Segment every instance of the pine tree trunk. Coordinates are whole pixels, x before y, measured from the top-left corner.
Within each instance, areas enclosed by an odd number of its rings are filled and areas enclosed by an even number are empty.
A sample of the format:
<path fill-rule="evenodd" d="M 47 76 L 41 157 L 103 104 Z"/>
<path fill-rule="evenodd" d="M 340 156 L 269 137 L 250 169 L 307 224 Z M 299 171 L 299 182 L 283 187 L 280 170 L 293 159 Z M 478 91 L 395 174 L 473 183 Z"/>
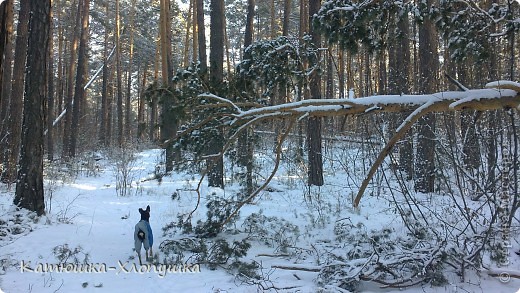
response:
<path fill-rule="evenodd" d="M 11 95 L 5 95 L 4 97 L 10 100 L 9 111 L 5 117 L 9 116 L 9 123 L 6 125 L 10 134 L 7 138 L 5 149 L 8 150 L 8 154 L 5 166 L 5 172 L 2 179 L 8 182 L 13 182 L 17 175 L 17 165 L 20 153 L 22 120 L 23 109 L 25 74 L 26 67 L 27 45 L 29 14 L 29 1 L 20 1 L 19 20 L 17 30 L 14 65 L 13 69 Z"/>
<path fill-rule="evenodd" d="M 109 111 L 108 82 L 110 77 L 109 74 L 108 62 L 109 52 L 108 48 L 109 42 L 109 31 L 107 27 L 105 27 L 104 40 L 103 61 L 102 78 L 101 101 L 101 117 L 99 133 L 99 141 L 103 146 L 107 147 L 109 144 L 109 140 L 107 134 L 111 125 L 109 120 L 108 111 Z M 110 12 L 109 5 L 106 5 L 105 12 L 106 16 L 107 23 L 110 16 Z"/>
<path fill-rule="evenodd" d="M 276 30 L 276 11 L 275 2 L 276 1 L 272 0 L 270 2 L 269 9 L 270 7 L 270 39 L 275 39 L 277 31 Z"/>
<path fill-rule="evenodd" d="M 323 177 L 322 145 L 322 122 L 320 117 L 311 117 L 308 121 L 307 133 L 308 143 L 308 158 L 309 162 L 308 179 L 308 185 L 322 186 L 324 184 Z M 310 93 L 312 99 L 321 99 L 321 77 L 315 69 L 310 77 Z M 317 13 L 321 5 L 321 0 L 309 0 L 309 24 L 311 22 L 313 15 Z M 319 48 L 321 45 L 321 37 L 319 32 L 311 28 L 311 37 L 314 45 Z"/>
<path fill-rule="evenodd" d="M 253 179 L 254 155 L 254 147 L 253 143 L 254 131 L 254 127 L 250 127 L 243 132 L 237 142 L 237 154 L 238 156 L 237 165 L 246 167 L 246 194 L 249 195 L 254 192 Z M 245 34 L 244 37 L 244 50 L 252 44 L 254 26 L 255 4 L 255 0 L 248 0 Z M 243 59 L 248 59 L 251 57 L 245 51 Z"/>
<path fill-rule="evenodd" d="M 415 190 L 419 192 L 429 193 L 434 191 L 435 171 L 435 128 L 436 120 L 434 114 L 430 113 L 420 119 L 417 124 L 417 149 L 415 181 Z M 433 21 L 429 19 L 424 19 L 424 22 L 420 25 L 419 30 L 419 94 L 432 93 L 438 91 L 438 69 L 439 69 L 437 33 Z M 436 0 L 427 0 L 427 6 L 433 5 Z"/>
<path fill-rule="evenodd" d="M 115 30 L 116 48 L 116 71 L 117 111 L 117 126 L 118 131 L 117 140 L 119 147 L 123 147 L 124 141 L 124 117 L 122 84 L 121 51 L 121 46 L 120 35 L 121 31 L 120 22 L 120 0 L 116 0 L 115 5 L 116 3 L 116 26 Z"/>
<path fill-rule="evenodd" d="M 173 77 L 172 52 L 171 43 L 170 5 L 170 0 L 161 0 L 161 39 L 162 73 L 163 85 L 170 88 Z M 161 140 L 163 141 L 173 139 L 176 135 L 178 125 L 177 117 L 173 117 L 171 110 L 174 102 L 170 96 L 164 96 L 161 101 L 162 105 L 161 124 Z M 165 150 L 165 168 L 167 172 L 173 171 L 173 164 L 177 155 L 172 145 L 169 143 Z"/>
<path fill-rule="evenodd" d="M 81 13 L 82 23 L 81 30 L 81 34 L 78 53 L 77 69 L 74 96 L 74 100 L 72 110 L 72 121 L 70 139 L 69 157 L 72 158 L 76 156 L 77 150 L 77 144 L 79 133 L 80 115 L 80 111 L 83 104 L 83 100 L 85 99 L 85 91 L 84 87 L 86 83 L 85 71 L 87 67 L 87 53 L 88 37 L 89 15 L 89 6 L 90 0 L 82 0 L 83 7 Z"/>
<path fill-rule="evenodd" d="M 146 87 L 147 76 L 148 72 L 148 64 L 145 64 L 144 67 L 142 75 L 143 75 L 142 80 L 141 87 L 139 91 L 139 96 L 138 115 L 138 119 L 137 117 L 138 122 L 137 137 L 138 141 L 144 141 L 146 132 L 145 108 L 146 103 L 145 98 L 144 91 Z"/>
<path fill-rule="evenodd" d="M 224 44 L 224 20 L 225 16 L 223 0 L 211 0 L 210 28 L 211 32 L 210 39 L 210 83 L 211 87 L 215 93 L 219 94 L 223 80 Z M 208 162 L 208 166 L 212 165 L 208 174 L 208 186 L 224 188 L 224 183 L 223 158 L 219 157 L 212 162 Z M 222 135 L 219 129 L 219 133 L 214 137 L 208 147 L 209 154 L 217 154 L 221 150 L 224 143 Z"/>
<path fill-rule="evenodd" d="M 136 0 L 132 0 L 131 7 L 131 11 L 129 28 L 130 32 L 129 43 L 129 58 L 127 70 L 127 77 L 126 100 L 126 106 L 125 119 L 126 123 L 125 132 L 125 136 L 130 139 L 131 135 L 132 126 L 131 111 L 131 98 L 132 80 L 132 76 L 134 65 L 134 34 L 136 7 Z"/>
<path fill-rule="evenodd" d="M 185 39 L 184 44 L 183 61 L 182 66 L 185 68 L 189 66 L 189 52 L 190 44 L 189 46 L 190 38 L 190 29 L 192 26 L 192 17 L 193 13 L 192 12 L 193 6 L 193 1 L 190 1 L 189 4 L 187 17 L 185 31 Z"/>
<path fill-rule="evenodd" d="M 55 102 L 54 65 L 54 43 L 51 41 L 48 47 L 48 60 L 47 95 L 47 132 L 46 136 L 47 142 L 47 159 L 52 162 L 54 158 L 54 128 L 53 123 L 55 115 Z M 51 22 L 49 26 L 49 40 L 52 40 L 54 31 L 53 28 L 53 9 L 51 6 L 50 11 L 50 20 Z"/>
<path fill-rule="evenodd" d="M 27 73 L 26 77 L 22 139 L 21 152 L 19 164 L 20 168 L 18 175 L 14 204 L 22 208 L 26 208 L 37 213 L 37 215 L 43 215 L 45 212 L 44 191 L 43 186 L 43 153 L 44 139 L 43 134 L 45 122 L 45 88 L 47 72 L 46 68 L 48 52 L 51 0 L 39 0 L 37 1 L 30 1 L 30 12 L 27 63 Z"/>
<path fill-rule="evenodd" d="M 190 2 L 193 8 L 192 25 L 192 45 L 193 49 L 192 56 L 192 62 L 195 62 L 194 63 L 198 61 L 198 37 L 197 10 L 197 0 L 190 0 Z"/>
<path fill-rule="evenodd" d="M 57 66 L 56 89 L 56 95 L 57 103 L 56 107 L 57 113 L 62 113 L 63 109 L 65 93 L 65 72 L 64 57 L 65 53 L 64 38 L 64 25 L 58 22 L 57 25 L 57 37 L 58 41 L 57 48 L 58 62 Z M 55 126 L 54 137 L 55 142 L 62 141 L 63 137 L 63 123 L 60 123 Z M 56 14 L 56 19 L 61 19 L 61 12 L 62 8 L 54 1 L 53 7 Z"/>
<path fill-rule="evenodd" d="M 74 73 L 76 73 L 77 55 L 79 39 L 80 39 L 82 2 L 78 0 L 78 7 L 76 13 L 75 20 L 75 24 L 73 28 L 73 36 L 72 40 L 70 44 L 70 58 L 69 65 L 67 71 L 67 87 L 65 109 L 66 111 L 64 125 L 63 144 L 62 157 L 67 159 L 70 153 L 71 137 L 71 129 L 73 117 L 73 105 L 74 83 Z"/>
<path fill-rule="evenodd" d="M 396 82 L 395 87 L 395 94 L 406 94 L 410 93 L 410 87 L 411 57 L 409 37 L 410 33 L 408 16 L 404 15 L 399 20 L 397 26 L 397 44 L 395 52 L 395 71 L 394 73 Z M 413 176 L 413 142 L 411 130 L 404 138 L 399 149 L 399 168 L 404 174 L 406 180 L 412 180 Z M 400 115 L 402 121 L 411 114 L 410 110 Z"/>
<path fill-rule="evenodd" d="M 1 4 L 0 17 L 0 87 L 0 146 L 2 146 L 2 152 L 7 152 L 8 138 L 8 131 L 7 127 L 9 115 L 9 109 L 11 90 L 12 69 L 11 68 L 13 56 L 13 46 L 12 42 L 13 28 L 14 0 L 6 0 Z M 4 153 L 2 159 L 3 160 L 4 156 L 8 157 L 8 153 Z"/>
<path fill-rule="evenodd" d="M 197 7 L 196 6 L 197 14 L 197 21 L 198 43 L 198 49 L 199 63 L 201 74 L 204 80 L 207 71 L 207 64 L 206 41 L 205 30 L 204 11 L 203 6 L 205 1 L 201 0 L 195 0 Z"/>
<path fill-rule="evenodd" d="M 9 1 L 4 1 L 0 3 L 0 114 L 3 114 L 1 106 L 2 104 L 2 95 L 3 75 L 4 67 L 3 58 L 5 51 L 5 47 L 9 39 L 8 36 L 6 22 L 6 8 Z M 1 129 L 3 125 L 2 121 L 0 121 L 0 133 L 2 132 Z"/>
<path fill-rule="evenodd" d="M 283 22 L 282 35 L 284 36 L 288 36 L 289 32 L 290 19 L 291 13 L 291 7 L 292 1 L 290 0 L 284 0 L 284 11 Z"/>

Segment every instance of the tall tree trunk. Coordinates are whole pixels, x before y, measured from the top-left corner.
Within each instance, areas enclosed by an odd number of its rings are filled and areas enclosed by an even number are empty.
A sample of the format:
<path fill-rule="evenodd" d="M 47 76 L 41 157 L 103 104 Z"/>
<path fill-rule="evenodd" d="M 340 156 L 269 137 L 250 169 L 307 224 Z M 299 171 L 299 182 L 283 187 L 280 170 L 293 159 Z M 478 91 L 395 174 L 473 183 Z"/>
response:
<path fill-rule="evenodd" d="M 37 213 L 37 215 L 43 215 L 45 212 L 44 191 L 43 186 L 43 153 L 44 139 L 43 134 L 45 122 L 45 80 L 47 75 L 46 68 L 48 52 L 50 19 L 50 14 L 51 0 L 39 0 L 37 1 L 30 1 L 30 11 L 27 64 L 27 71 L 25 89 L 22 141 L 18 178 L 14 200 L 14 204 L 22 208 L 26 208 Z"/>
<path fill-rule="evenodd" d="M 394 47 L 393 53 L 394 62 L 390 62 L 394 68 L 389 70 L 393 82 L 389 82 L 391 88 L 390 93 L 397 94 L 406 94 L 410 93 L 410 87 L 411 57 L 409 37 L 410 33 L 409 25 L 409 19 L 407 15 L 402 15 L 397 23 L 397 29 L 396 42 L 397 46 Z M 413 142 L 411 132 L 404 137 L 399 149 L 399 168 L 404 174 L 406 180 L 412 180 L 413 176 Z M 401 114 L 401 122 L 412 113 L 408 111 Z"/>
<path fill-rule="evenodd" d="M 514 29 L 510 29 L 508 37 L 509 45 L 509 80 L 514 81 L 515 79 L 515 72 L 516 62 L 515 47 L 516 49 L 515 42 L 515 35 L 516 33 Z M 508 19 L 512 24 L 514 21 L 515 10 L 516 12 L 518 10 L 513 7 L 513 4 L 516 1 L 508 0 Z"/>
<path fill-rule="evenodd" d="M 148 68 L 148 64 L 144 65 L 141 87 L 139 91 L 139 95 L 138 116 L 138 124 L 137 137 L 138 141 L 143 141 L 145 138 L 146 131 L 145 108 L 146 103 L 145 98 L 144 91 L 146 87 Z"/>
<path fill-rule="evenodd" d="M 270 39 L 275 39 L 276 37 L 277 32 L 276 29 L 276 8 L 275 1 L 273 0 L 271 0 L 269 7 L 270 9 Z"/>
<path fill-rule="evenodd" d="M 339 45 L 338 48 L 338 61 L 339 65 L 338 74 L 338 82 L 339 98 L 341 99 L 345 98 L 345 64 L 344 51 Z"/>
<path fill-rule="evenodd" d="M 162 78 L 164 87 L 170 87 L 173 79 L 173 66 L 172 59 L 171 34 L 170 11 L 170 0 L 161 0 L 161 18 L 162 16 L 161 25 L 161 41 L 162 63 Z M 161 140 L 163 141 L 173 139 L 176 135 L 178 127 L 178 121 L 176 121 L 177 117 L 174 117 L 171 109 L 173 108 L 173 97 L 169 96 L 163 96 L 161 101 L 162 105 L 161 122 Z M 167 172 L 173 171 L 173 164 L 177 154 L 176 154 L 172 145 L 168 144 L 165 151 L 166 152 L 165 159 L 165 168 Z"/>
<path fill-rule="evenodd" d="M 9 134 L 5 148 L 8 152 L 7 160 L 5 162 L 5 172 L 2 179 L 8 182 L 13 182 L 17 175 L 17 165 L 20 153 L 22 120 L 23 110 L 25 74 L 26 68 L 27 46 L 27 40 L 29 17 L 29 1 L 20 1 L 19 19 L 17 29 L 17 33 L 15 49 L 15 56 L 12 79 L 12 85 L 10 99 L 9 110 L 7 115 L 9 118 L 9 122 L 7 125 Z M 9 94 L 4 97 L 8 98 Z"/>
<path fill-rule="evenodd" d="M 132 2 L 129 28 L 130 32 L 129 45 L 129 58 L 127 72 L 127 81 L 126 108 L 125 119 L 126 123 L 125 132 L 125 136 L 130 139 L 131 136 L 131 131 L 132 127 L 131 118 L 131 97 L 132 79 L 132 75 L 134 67 L 134 28 L 135 24 L 136 4 L 136 0 L 132 0 Z"/>
<path fill-rule="evenodd" d="M 434 191 L 435 168 L 435 124 L 436 120 L 434 114 L 430 113 L 419 120 L 417 126 L 418 135 L 417 140 L 417 147 L 415 189 L 416 191 L 426 193 Z M 436 29 L 432 20 L 425 18 L 423 23 L 419 26 L 419 90 L 420 94 L 437 92 L 438 88 L 438 73 L 439 69 L 438 48 L 438 42 Z M 427 0 L 428 7 L 434 4 L 437 0 Z"/>
<path fill-rule="evenodd" d="M 108 96 L 109 67 L 108 66 L 109 52 L 108 48 L 109 42 L 109 34 L 108 25 L 105 26 L 104 41 L 103 60 L 102 79 L 101 102 L 100 124 L 99 135 L 99 143 L 106 147 L 109 145 L 109 140 L 107 136 L 107 133 L 111 125 L 108 114 L 109 109 Z M 110 16 L 110 11 L 108 3 L 105 8 L 105 12 L 106 16 L 105 23 L 107 24 Z"/>
<path fill-rule="evenodd" d="M 308 185 L 322 186 L 324 184 L 323 177 L 322 145 L 322 122 L 320 117 L 311 117 L 308 121 L 307 133 L 308 143 L 308 158 L 309 162 L 308 179 Z M 319 74 L 315 69 L 310 76 L 310 90 L 311 98 L 316 99 L 321 99 L 321 79 Z M 321 6 L 321 0 L 309 0 L 309 23 L 312 23 L 312 18 L 314 14 L 317 14 Z M 310 32 L 311 34 L 312 42 L 318 49 L 321 45 L 321 38 L 320 33 L 311 26 Z"/>
<path fill-rule="evenodd" d="M 325 84 L 326 86 L 325 91 L 325 95 L 327 99 L 331 99 L 334 98 L 335 87 L 334 82 L 334 62 L 332 52 L 333 52 L 332 48 L 328 48 L 330 49 L 326 51 L 327 57 L 327 64 L 326 79 Z M 332 117 L 327 117 L 326 119 L 325 117 L 326 129 L 326 133 L 333 133 L 334 122 L 334 118 Z"/>
<path fill-rule="evenodd" d="M 192 43 L 193 51 L 192 62 L 195 62 L 194 63 L 198 61 L 198 26 L 197 22 L 198 18 L 197 4 L 197 0 L 190 0 L 190 3 L 192 3 L 193 10 L 192 25 Z"/>
<path fill-rule="evenodd" d="M 13 124 L 13 120 L 20 120 L 20 116 L 13 117 L 9 110 L 12 104 L 11 97 L 18 98 L 11 95 L 13 50 L 12 38 L 13 32 L 13 28 L 14 0 L 6 0 L 2 5 L 2 11 L 0 44 L 1 48 L 0 61 L 0 146 L 0 162 L 4 164 L 0 175 L 3 182 L 12 182 L 16 176 L 16 162 L 11 162 L 10 157 L 18 155 L 18 151 L 13 155 L 12 140 L 16 140 L 10 128 Z"/>
<path fill-rule="evenodd" d="M 282 34 L 284 36 L 288 36 L 289 31 L 290 19 L 291 13 L 291 9 L 292 1 L 290 0 L 284 0 L 284 10 Z"/>
<path fill-rule="evenodd" d="M 1 104 L 2 106 L 2 84 L 4 67 L 3 62 L 3 58 L 5 50 L 5 46 L 7 45 L 7 41 L 9 40 L 7 31 L 6 14 L 6 8 L 9 1 L 0 2 L 0 113 L 4 118 Z M 0 133 L 2 133 L 3 122 L 0 120 Z"/>
<path fill-rule="evenodd" d="M 107 94 L 107 120 L 106 137 L 107 145 L 111 145 L 114 144 L 114 138 L 113 140 L 115 130 L 114 115 L 114 107 L 115 101 L 114 86 L 109 86 Z M 114 80 L 115 74 L 115 68 L 111 67 L 108 71 L 108 76 L 109 84 Z"/>
<path fill-rule="evenodd" d="M 12 68 L 11 68 L 13 56 L 13 47 L 12 43 L 13 27 L 14 0 L 6 0 L 1 4 L 0 17 L 1 17 L 0 22 L 0 119 L 3 119 L 0 122 L 0 146 L 2 146 L 2 152 L 6 152 L 9 149 L 5 148 L 8 145 L 7 138 L 8 133 L 7 126 L 10 115 L 9 114 L 9 109 L 11 90 Z M 4 155 L 9 155 L 5 153 Z"/>
<path fill-rule="evenodd" d="M 122 84 L 121 51 L 120 32 L 121 28 L 120 19 L 120 0 L 116 0 L 116 30 L 115 34 L 116 44 L 116 69 L 117 101 L 117 110 L 118 134 L 117 138 L 118 146 L 122 147 L 124 143 L 124 118 L 123 99 Z"/>
<path fill-rule="evenodd" d="M 157 120 L 158 112 L 158 106 L 157 95 L 152 95 L 150 103 L 150 113 L 149 134 L 150 140 L 154 142 L 157 140 L 157 134 L 158 118 Z M 154 64 L 154 83 L 158 84 L 159 80 L 159 66 L 161 57 L 161 53 L 160 34 L 157 40 Z"/>
<path fill-rule="evenodd" d="M 204 79 L 207 72 L 207 64 L 206 41 L 205 30 L 204 11 L 203 7 L 204 3 L 204 0 L 195 0 L 197 7 L 197 21 L 198 43 L 198 50 L 199 60 L 200 64 L 199 64 L 202 77 Z"/>
<path fill-rule="evenodd" d="M 80 114 L 81 108 L 83 104 L 83 100 L 85 99 L 85 91 L 84 87 L 86 83 L 86 78 L 85 71 L 87 67 L 87 54 L 89 22 L 89 8 L 90 0 L 82 0 L 83 6 L 81 14 L 82 21 L 80 42 L 78 52 L 78 57 L 76 78 L 74 96 L 71 131 L 71 136 L 69 152 L 69 157 L 74 158 L 77 153 L 77 143 L 79 134 Z"/>
<path fill-rule="evenodd" d="M 58 22 L 56 22 L 58 28 L 57 33 L 58 45 L 57 49 L 58 59 L 57 70 L 56 87 L 56 91 L 57 105 L 56 107 L 57 113 L 61 113 L 63 111 L 63 107 L 65 94 L 65 86 L 66 82 L 65 78 L 66 74 L 65 70 L 64 53 L 65 49 L 64 42 L 64 27 L 65 26 Z M 60 123 L 55 126 L 54 137 L 54 141 L 63 140 L 63 123 Z M 60 7 L 56 1 L 53 7 L 56 14 L 56 18 L 61 20 L 61 15 L 62 7 Z"/>
<path fill-rule="evenodd" d="M 50 41 L 48 48 L 48 58 L 47 93 L 48 104 L 47 105 L 47 132 L 46 136 L 47 142 L 47 159 L 52 162 L 54 158 L 54 131 L 53 122 L 55 115 L 55 100 L 54 93 L 55 95 L 54 60 L 53 56 L 54 54 L 54 45 L 52 41 Z M 49 36 L 49 40 L 52 40 L 53 40 L 53 34 L 54 32 L 52 23 L 53 21 L 53 9 L 51 4 L 50 15 Z"/>
<path fill-rule="evenodd" d="M 485 133 L 485 138 L 487 146 L 486 151 L 487 178 L 486 189 L 492 193 L 496 191 L 496 169 L 497 165 L 498 143 L 497 135 L 498 131 L 501 127 L 499 124 L 498 113 L 495 111 L 487 111 L 486 115 L 487 117 L 487 127 Z M 488 62 L 485 63 L 484 71 L 488 73 L 487 80 L 492 81 L 498 80 L 498 65 L 497 50 L 496 45 L 488 41 L 484 45 L 491 53 Z M 498 0 L 487 0 L 485 6 L 487 8 L 491 8 Z M 493 34 L 496 32 L 496 25 L 493 25 L 491 30 Z"/>
<path fill-rule="evenodd" d="M 245 49 L 251 45 L 253 41 L 254 24 L 255 10 L 255 0 L 248 0 L 247 10 L 246 23 L 244 38 L 244 49 Z M 243 58 L 246 59 L 246 57 Z"/>
<path fill-rule="evenodd" d="M 189 66 L 189 54 L 190 30 L 192 27 L 192 17 L 193 13 L 192 12 L 193 6 L 193 2 L 194 1 L 190 0 L 189 5 L 186 23 L 184 47 L 183 58 L 182 66 L 185 68 Z"/>
<path fill-rule="evenodd" d="M 71 136 L 71 130 L 72 124 L 74 84 L 74 73 L 76 72 L 77 56 L 78 47 L 80 36 L 82 15 L 81 11 L 83 6 L 81 1 L 78 1 L 78 6 L 76 14 L 75 26 L 73 28 L 73 37 L 72 41 L 70 45 L 70 58 L 69 65 L 67 71 L 67 86 L 66 101 L 65 110 L 66 110 L 64 126 L 63 143 L 62 157 L 67 159 L 70 154 Z"/>
<path fill-rule="evenodd" d="M 303 41 L 304 36 L 308 31 L 308 0 L 300 0 L 300 4 L 299 8 L 300 12 L 299 23 L 299 33 L 298 37 L 300 41 Z M 298 145 L 297 156 L 298 160 L 303 161 L 304 153 L 304 144 L 303 123 L 298 123 Z M 300 101 L 308 97 L 307 84 L 307 80 L 301 80 L 298 85 L 298 89 L 297 100 Z M 304 57 L 303 63 L 303 67 L 306 71 L 307 67 L 307 61 Z"/>
<path fill-rule="evenodd" d="M 254 131 L 254 127 L 250 127 L 245 131 L 243 132 L 238 140 L 237 145 L 238 161 L 238 165 L 246 167 L 246 194 L 250 195 L 254 192 L 253 179 L 254 157 L 254 147 L 253 143 Z M 255 0 L 248 0 L 246 24 L 244 39 L 244 50 L 252 44 L 254 28 Z M 250 57 L 248 53 L 244 52 L 244 59 L 249 59 Z M 246 83 L 243 87 L 249 87 Z"/>
<path fill-rule="evenodd" d="M 223 80 L 224 44 L 224 20 L 225 16 L 224 9 L 224 0 L 211 0 L 210 28 L 211 32 L 210 39 L 210 84 L 214 92 L 219 94 Z M 212 187 L 217 187 L 224 188 L 224 183 L 223 158 L 221 157 L 212 162 L 213 163 L 207 162 L 212 165 L 208 175 L 208 185 Z M 213 139 L 208 148 L 209 154 L 216 154 L 222 149 L 223 143 L 223 138 L 221 133 L 219 133 Z"/>

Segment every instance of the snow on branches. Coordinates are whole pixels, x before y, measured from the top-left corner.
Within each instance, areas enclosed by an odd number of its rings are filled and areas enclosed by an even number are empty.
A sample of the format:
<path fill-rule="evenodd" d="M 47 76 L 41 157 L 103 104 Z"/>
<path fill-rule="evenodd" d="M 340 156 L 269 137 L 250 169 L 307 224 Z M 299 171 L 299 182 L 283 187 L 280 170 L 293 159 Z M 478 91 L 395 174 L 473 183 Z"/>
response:
<path fill-rule="evenodd" d="M 277 141 L 279 145 L 283 144 L 283 139 L 290 130 L 295 121 L 309 117 L 316 117 L 354 115 L 359 115 L 376 112 L 398 112 L 413 111 L 403 122 L 381 152 L 364 180 L 354 201 L 353 206 L 357 207 L 369 182 L 379 166 L 395 145 L 413 125 L 418 119 L 429 113 L 440 112 L 459 111 L 469 109 L 481 111 L 501 109 L 515 109 L 520 110 L 520 83 L 509 81 L 497 81 L 488 84 L 485 89 L 474 89 L 462 91 L 448 91 L 431 94 L 415 95 L 380 95 L 349 99 L 311 99 L 271 106 L 260 106 L 245 110 L 231 100 L 203 93 L 199 98 L 211 99 L 217 102 L 217 106 L 229 108 L 232 113 L 227 114 L 231 119 L 230 125 L 233 129 L 228 142 L 220 154 L 222 156 L 241 131 L 261 121 L 277 119 L 286 119 L 290 121 L 284 135 Z M 245 203 L 258 194 L 259 190 L 251 195 Z M 242 205 L 240 205 L 235 212 L 236 213 Z M 266 186 L 267 182 L 262 186 Z"/>

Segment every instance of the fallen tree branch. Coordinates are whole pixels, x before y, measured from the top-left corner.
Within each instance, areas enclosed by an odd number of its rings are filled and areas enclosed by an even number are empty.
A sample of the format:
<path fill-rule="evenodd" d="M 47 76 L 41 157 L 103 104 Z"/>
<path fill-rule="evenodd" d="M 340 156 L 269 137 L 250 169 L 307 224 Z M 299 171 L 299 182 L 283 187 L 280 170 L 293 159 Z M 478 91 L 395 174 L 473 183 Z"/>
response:
<path fill-rule="evenodd" d="M 256 257 L 263 257 L 261 256 L 268 257 L 288 257 L 291 255 L 287 254 L 270 254 L 260 253 L 262 254 L 257 254 Z"/>
<path fill-rule="evenodd" d="M 429 102 L 420 107 L 406 118 L 404 122 L 399 126 L 396 134 L 388 141 L 386 145 L 383 149 L 379 154 L 376 160 L 370 169 L 367 175 L 363 181 L 356 197 L 353 204 L 354 207 L 357 208 L 366 188 L 371 180 L 376 171 L 382 163 L 386 157 L 391 151 L 395 145 L 406 133 L 413 125 L 416 121 L 422 117 L 427 113 L 431 112 L 431 108 L 435 106 L 436 104 L 432 102 Z"/>
<path fill-rule="evenodd" d="M 489 270 L 488 269 L 487 274 L 492 277 L 496 277 L 500 278 L 500 280 L 508 281 L 511 278 L 520 279 L 520 271 L 510 270 L 505 269 L 501 270 L 497 269 L 492 269 L 494 270 Z"/>
<path fill-rule="evenodd" d="M 271 268 L 287 270 L 294 270 L 312 272 L 319 272 L 321 271 L 321 267 L 302 266 L 286 265 L 272 265 Z"/>
<path fill-rule="evenodd" d="M 239 104 L 227 99 L 209 94 L 202 95 L 198 97 L 216 100 L 218 104 L 200 105 L 210 107 L 221 106 L 230 108 L 232 113 L 224 113 L 219 116 L 233 117 L 230 126 L 238 126 L 220 153 L 211 158 L 214 159 L 222 157 L 231 144 L 245 127 L 270 119 L 289 118 L 291 125 L 277 144 L 277 160 L 280 160 L 281 144 L 289 134 L 290 129 L 296 120 L 308 117 L 326 117 L 348 115 L 365 114 L 377 112 L 395 112 L 414 111 L 404 121 L 380 153 L 363 182 L 353 204 L 357 208 L 361 198 L 377 169 L 394 146 L 412 126 L 418 119 L 429 113 L 469 110 L 481 111 L 503 109 L 515 109 L 520 110 L 520 84 L 508 81 L 498 81 L 487 84 L 485 89 L 467 89 L 463 87 L 464 91 L 450 91 L 419 95 L 385 95 L 346 99 L 312 99 L 272 106 L 258 107 L 247 110 L 242 110 Z M 238 206 L 232 214 L 223 224 L 227 223 L 239 210 L 242 206 L 249 202 L 265 188 L 274 176 L 278 168 L 278 161 L 273 171 L 265 183 L 242 202 Z M 200 202 L 200 187 L 207 171 L 211 168 L 211 163 L 202 175 L 197 188 L 198 200 L 195 208 L 190 215 L 196 210 Z M 209 117 L 193 127 L 189 127 L 188 132 L 202 126 L 210 121 Z M 174 140 L 166 141 L 170 145 Z"/>

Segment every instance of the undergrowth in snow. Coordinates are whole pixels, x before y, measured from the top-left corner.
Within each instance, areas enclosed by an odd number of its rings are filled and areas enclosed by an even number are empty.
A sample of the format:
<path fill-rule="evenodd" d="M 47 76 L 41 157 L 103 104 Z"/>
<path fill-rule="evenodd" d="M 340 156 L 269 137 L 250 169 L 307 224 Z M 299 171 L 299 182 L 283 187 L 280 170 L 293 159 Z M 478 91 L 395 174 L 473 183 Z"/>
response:
<path fill-rule="evenodd" d="M 230 215 L 229 207 L 243 198 L 237 166 L 227 166 L 225 190 L 209 188 L 203 182 L 199 207 L 195 210 L 199 176 L 185 171 L 162 175 L 162 152 L 156 149 L 137 151 L 86 154 L 75 163 L 46 165 L 46 215 L 38 219 L 33 213 L 13 208 L 14 187 L 0 186 L 0 288 L 4 292 L 316 292 L 515 292 L 520 289 L 520 280 L 504 276 L 519 274 L 518 214 L 511 228 L 511 245 L 505 254 L 493 253 L 501 249 L 495 224 L 488 220 L 493 211 L 485 200 L 475 201 L 465 200 L 456 193 L 420 194 L 401 192 L 409 183 L 398 181 L 389 164 L 377 173 L 359 209 L 352 208 L 352 198 L 375 156 L 373 152 L 351 146 L 347 148 L 331 144 L 325 146 L 325 185 L 319 188 L 306 186 L 305 166 L 291 155 L 291 146 L 286 147 L 283 163 L 274 179 L 264 191 L 241 209 L 239 215 L 222 228 L 219 223 Z M 133 227 L 140 220 L 138 208 L 151 207 L 150 222 L 155 235 L 152 260 L 140 267 L 133 249 Z M 258 184 L 267 177 L 274 163 L 271 153 L 259 151 L 256 156 Z M 508 264 L 500 267 L 498 263 L 508 260 Z M 470 263 L 477 259 L 482 263 Z"/>

